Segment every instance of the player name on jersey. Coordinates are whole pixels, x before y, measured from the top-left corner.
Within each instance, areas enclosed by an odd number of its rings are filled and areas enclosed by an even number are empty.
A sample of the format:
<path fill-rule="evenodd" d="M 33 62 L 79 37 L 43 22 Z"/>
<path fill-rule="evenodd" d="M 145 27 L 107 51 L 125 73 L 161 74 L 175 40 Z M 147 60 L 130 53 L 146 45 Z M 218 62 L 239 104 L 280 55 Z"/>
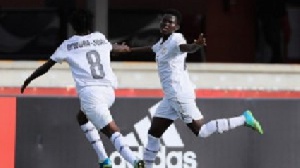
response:
<path fill-rule="evenodd" d="M 67 45 L 67 49 L 68 51 L 77 49 L 85 47 L 90 47 L 91 45 L 95 46 L 99 46 L 108 43 L 104 40 L 100 39 L 96 39 L 89 41 L 90 40 L 85 40 L 77 42 L 72 43 Z"/>

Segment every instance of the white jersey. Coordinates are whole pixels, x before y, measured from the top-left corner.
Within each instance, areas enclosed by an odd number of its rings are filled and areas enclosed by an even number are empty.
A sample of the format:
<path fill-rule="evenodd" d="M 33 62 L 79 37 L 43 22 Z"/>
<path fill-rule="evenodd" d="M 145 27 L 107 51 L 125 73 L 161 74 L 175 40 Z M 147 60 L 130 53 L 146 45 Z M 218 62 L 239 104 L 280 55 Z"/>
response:
<path fill-rule="evenodd" d="M 181 33 L 173 33 L 166 41 L 162 43 L 162 37 L 158 42 L 152 46 L 152 50 L 156 53 L 156 59 L 160 81 L 165 95 L 168 98 L 195 98 L 194 88 L 194 84 L 190 81 L 188 73 L 186 68 L 185 61 L 187 54 L 186 52 L 181 52 L 179 46 L 181 44 L 186 44 L 186 41 Z"/>
<path fill-rule="evenodd" d="M 106 39 L 104 35 L 98 32 L 96 32 L 83 36 L 79 36 L 75 35 L 70 38 L 66 40 L 59 46 L 55 52 L 50 58 L 56 62 L 61 63 L 65 61 L 68 63 L 72 72 L 72 75 L 76 84 L 77 92 L 81 89 L 86 86 L 96 85 L 117 87 L 117 81 L 115 75 L 112 70 L 110 63 L 110 53 L 112 49 L 111 43 Z"/>

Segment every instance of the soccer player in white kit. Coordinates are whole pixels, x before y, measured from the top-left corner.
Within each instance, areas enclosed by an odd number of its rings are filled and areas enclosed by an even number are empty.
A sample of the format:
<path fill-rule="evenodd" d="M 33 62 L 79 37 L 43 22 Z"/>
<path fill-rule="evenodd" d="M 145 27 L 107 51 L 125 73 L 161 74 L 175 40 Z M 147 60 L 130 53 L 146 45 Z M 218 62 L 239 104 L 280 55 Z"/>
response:
<path fill-rule="evenodd" d="M 91 143 L 98 156 L 100 168 L 111 168 L 112 164 L 105 150 L 98 131 L 100 131 L 106 135 L 124 158 L 136 168 L 144 168 L 144 162 L 136 157 L 124 141 L 123 137 L 118 127 L 112 118 L 109 109 L 115 100 L 115 96 L 114 89 L 117 85 L 117 81 L 110 64 L 110 52 L 123 52 L 129 49 L 127 45 L 113 45 L 108 41 L 104 35 L 98 32 L 91 32 L 92 28 L 92 14 L 84 10 L 78 10 L 72 15 L 71 24 L 76 33 L 76 34 L 63 42 L 57 49 L 47 62 L 42 65 L 27 78 L 21 88 L 21 92 L 22 94 L 29 83 L 36 78 L 46 73 L 51 67 L 57 63 L 61 63 L 65 61 L 69 64 L 73 78 L 76 84 L 76 89 L 79 96 L 81 109 L 78 114 L 77 117 L 78 122 L 90 143 Z"/>
<path fill-rule="evenodd" d="M 248 110 L 241 115 L 236 117 L 225 119 L 216 119 L 204 124 L 203 116 L 196 105 L 195 97 L 194 86 L 189 77 L 185 64 L 187 53 L 192 53 L 196 51 L 201 47 L 206 45 L 206 40 L 202 34 L 192 44 L 188 44 L 181 33 L 175 33 L 180 28 L 181 14 L 176 10 L 172 9 L 165 12 L 160 24 L 160 31 L 162 36 L 158 42 L 152 46 L 130 48 L 130 52 L 154 52 L 156 55 L 156 59 L 159 77 L 164 94 L 164 98 L 160 101 L 152 120 L 150 128 L 148 132 L 148 142 L 144 150 L 144 159 L 146 168 L 152 168 L 155 161 L 155 159 L 160 147 L 159 139 L 168 127 L 179 117 L 190 129 L 197 137 L 207 137 L 216 132 L 222 133 L 236 127 L 245 125 L 250 127 L 262 134 L 263 131 L 258 121 L 253 117 L 252 113 Z"/>

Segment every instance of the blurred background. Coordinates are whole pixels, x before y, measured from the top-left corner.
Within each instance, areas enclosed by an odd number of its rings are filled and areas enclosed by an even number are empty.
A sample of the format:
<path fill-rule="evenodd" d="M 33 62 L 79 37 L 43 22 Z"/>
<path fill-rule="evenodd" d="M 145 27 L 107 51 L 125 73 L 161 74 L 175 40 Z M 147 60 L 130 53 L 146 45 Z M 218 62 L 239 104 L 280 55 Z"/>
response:
<path fill-rule="evenodd" d="M 79 8 L 83 8 L 91 10 L 95 15 L 95 29 L 105 34 L 111 42 L 125 42 L 131 46 L 141 46 L 153 44 L 159 37 L 158 25 L 162 11 L 168 8 L 177 8 L 183 15 L 183 20 L 180 31 L 184 34 L 187 40 L 191 43 L 201 32 L 205 33 L 208 40 L 208 45 L 205 50 L 190 55 L 187 60 L 189 62 L 209 62 L 232 63 L 300 63 L 300 0 L 215 0 L 211 1 L 205 0 L 187 0 L 183 1 L 177 0 L 100 0 L 10 0 L 0 0 L 0 60 L 43 60 L 48 59 L 57 46 L 65 39 L 71 36 L 73 32 L 68 23 L 68 18 L 73 10 Z M 155 61 L 152 55 L 140 57 L 134 54 L 129 57 L 113 57 L 113 61 Z"/>
<path fill-rule="evenodd" d="M 80 107 L 72 76 L 66 63 L 55 65 L 50 72 L 33 81 L 24 94 L 20 94 L 20 87 L 25 79 L 38 67 L 46 61 L 62 41 L 74 34 L 67 20 L 74 9 L 88 9 L 94 13 L 94 29 L 105 34 L 112 43 L 126 42 L 130 46 L 153 45 L 159 38 L 158 26 L 162 11 L 168 8 L 175 8 L 182 12 L 183 20 L 180 31 L 184 34 L 188 42 L 192 42 L 202 31 L 207 38 L 208 46 L 194 54 L 190 54 L 187 59 L 190 77 L 196 86 L 197 104 L 207 120 L 237 115 L 246 109 L 251 109 L 260 120 L 266 132 L 262 137 L 250 130 L 240 129 L 224 135 L 217 135 L 207 139 L 192 138 L 185 125 L 181 122 L 175 124 L 179 137 L 183 142 L 183 146 L 169 146 L 167 142 L 162 142 L 166 150 L 160 156 L 159 168 L 175 168 L 182 167 L 189 168 L 204 167 L 217 168 L 221 167 L 242 168 L 300 168 L 300 136 L 299 131 L 300 121 L 300 0 L 0 0 L 0 150 L 0 168 L 69 168 L 98 167 L 96 155 L 80 130 L 75 119 L 77 111 Z M 133 55 L 129 53 L 127 56 L 112 56 L 112 67 L 119 81 L 119 87 L 116 91 L 116 102 L 111 110 L 124 135 L 135 138 L 137 143 L 132 145 L 141 154 L 143 143 L 140 133 L 145 133 L 150 122 L 151 115 L 147 110 L 154 104 L 161 99 L 163 95 L 158 77 L 154 55 Z M 111 157 L 117 155 L 107 138 L 102 138 Z M 125 168 L 121 158 L 114 161 L 114 168 Z M 173 134 L 166 139 L 173 140 Z M 191 164 L 190 153 L 194 156 Z"/>

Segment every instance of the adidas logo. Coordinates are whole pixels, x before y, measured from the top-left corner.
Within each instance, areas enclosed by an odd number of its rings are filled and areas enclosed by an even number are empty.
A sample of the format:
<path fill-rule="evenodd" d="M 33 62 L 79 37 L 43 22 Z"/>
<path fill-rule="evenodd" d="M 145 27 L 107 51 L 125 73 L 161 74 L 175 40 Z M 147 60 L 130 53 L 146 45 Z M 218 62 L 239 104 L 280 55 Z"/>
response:
<path fill-rule="evenodd" d="M 192 151 L 184 151 L 184 144 L 174 124 L 172 124 L 164 133 L 161 139 L 161 145 L 159 153 L 158 153 L 156 162 L 152 168 L 176 168 L 180 167 L 189 168 L 196 168 L 197 166 L 196 153 Z M 133 132 L 123 136 L 126 142 L 131 148 L 138 148 L 134 152 L 139 158 L 143 158 L 143 148 L 147 143 L 147 133 L 149 126 L 150 128 L 151 121 L 149 117 L 145 117 L 135 124 L 134 123 L 134 128 L 135 132 L 139 138 L 141 145 Z M 132 165 L 126 162 L 117 151 L 113 151 L 110 157 L 113 162 L 113 168 L 132 168 Z M 152 118 L 158 105 L 157 103 L 148 110 Z"/>

